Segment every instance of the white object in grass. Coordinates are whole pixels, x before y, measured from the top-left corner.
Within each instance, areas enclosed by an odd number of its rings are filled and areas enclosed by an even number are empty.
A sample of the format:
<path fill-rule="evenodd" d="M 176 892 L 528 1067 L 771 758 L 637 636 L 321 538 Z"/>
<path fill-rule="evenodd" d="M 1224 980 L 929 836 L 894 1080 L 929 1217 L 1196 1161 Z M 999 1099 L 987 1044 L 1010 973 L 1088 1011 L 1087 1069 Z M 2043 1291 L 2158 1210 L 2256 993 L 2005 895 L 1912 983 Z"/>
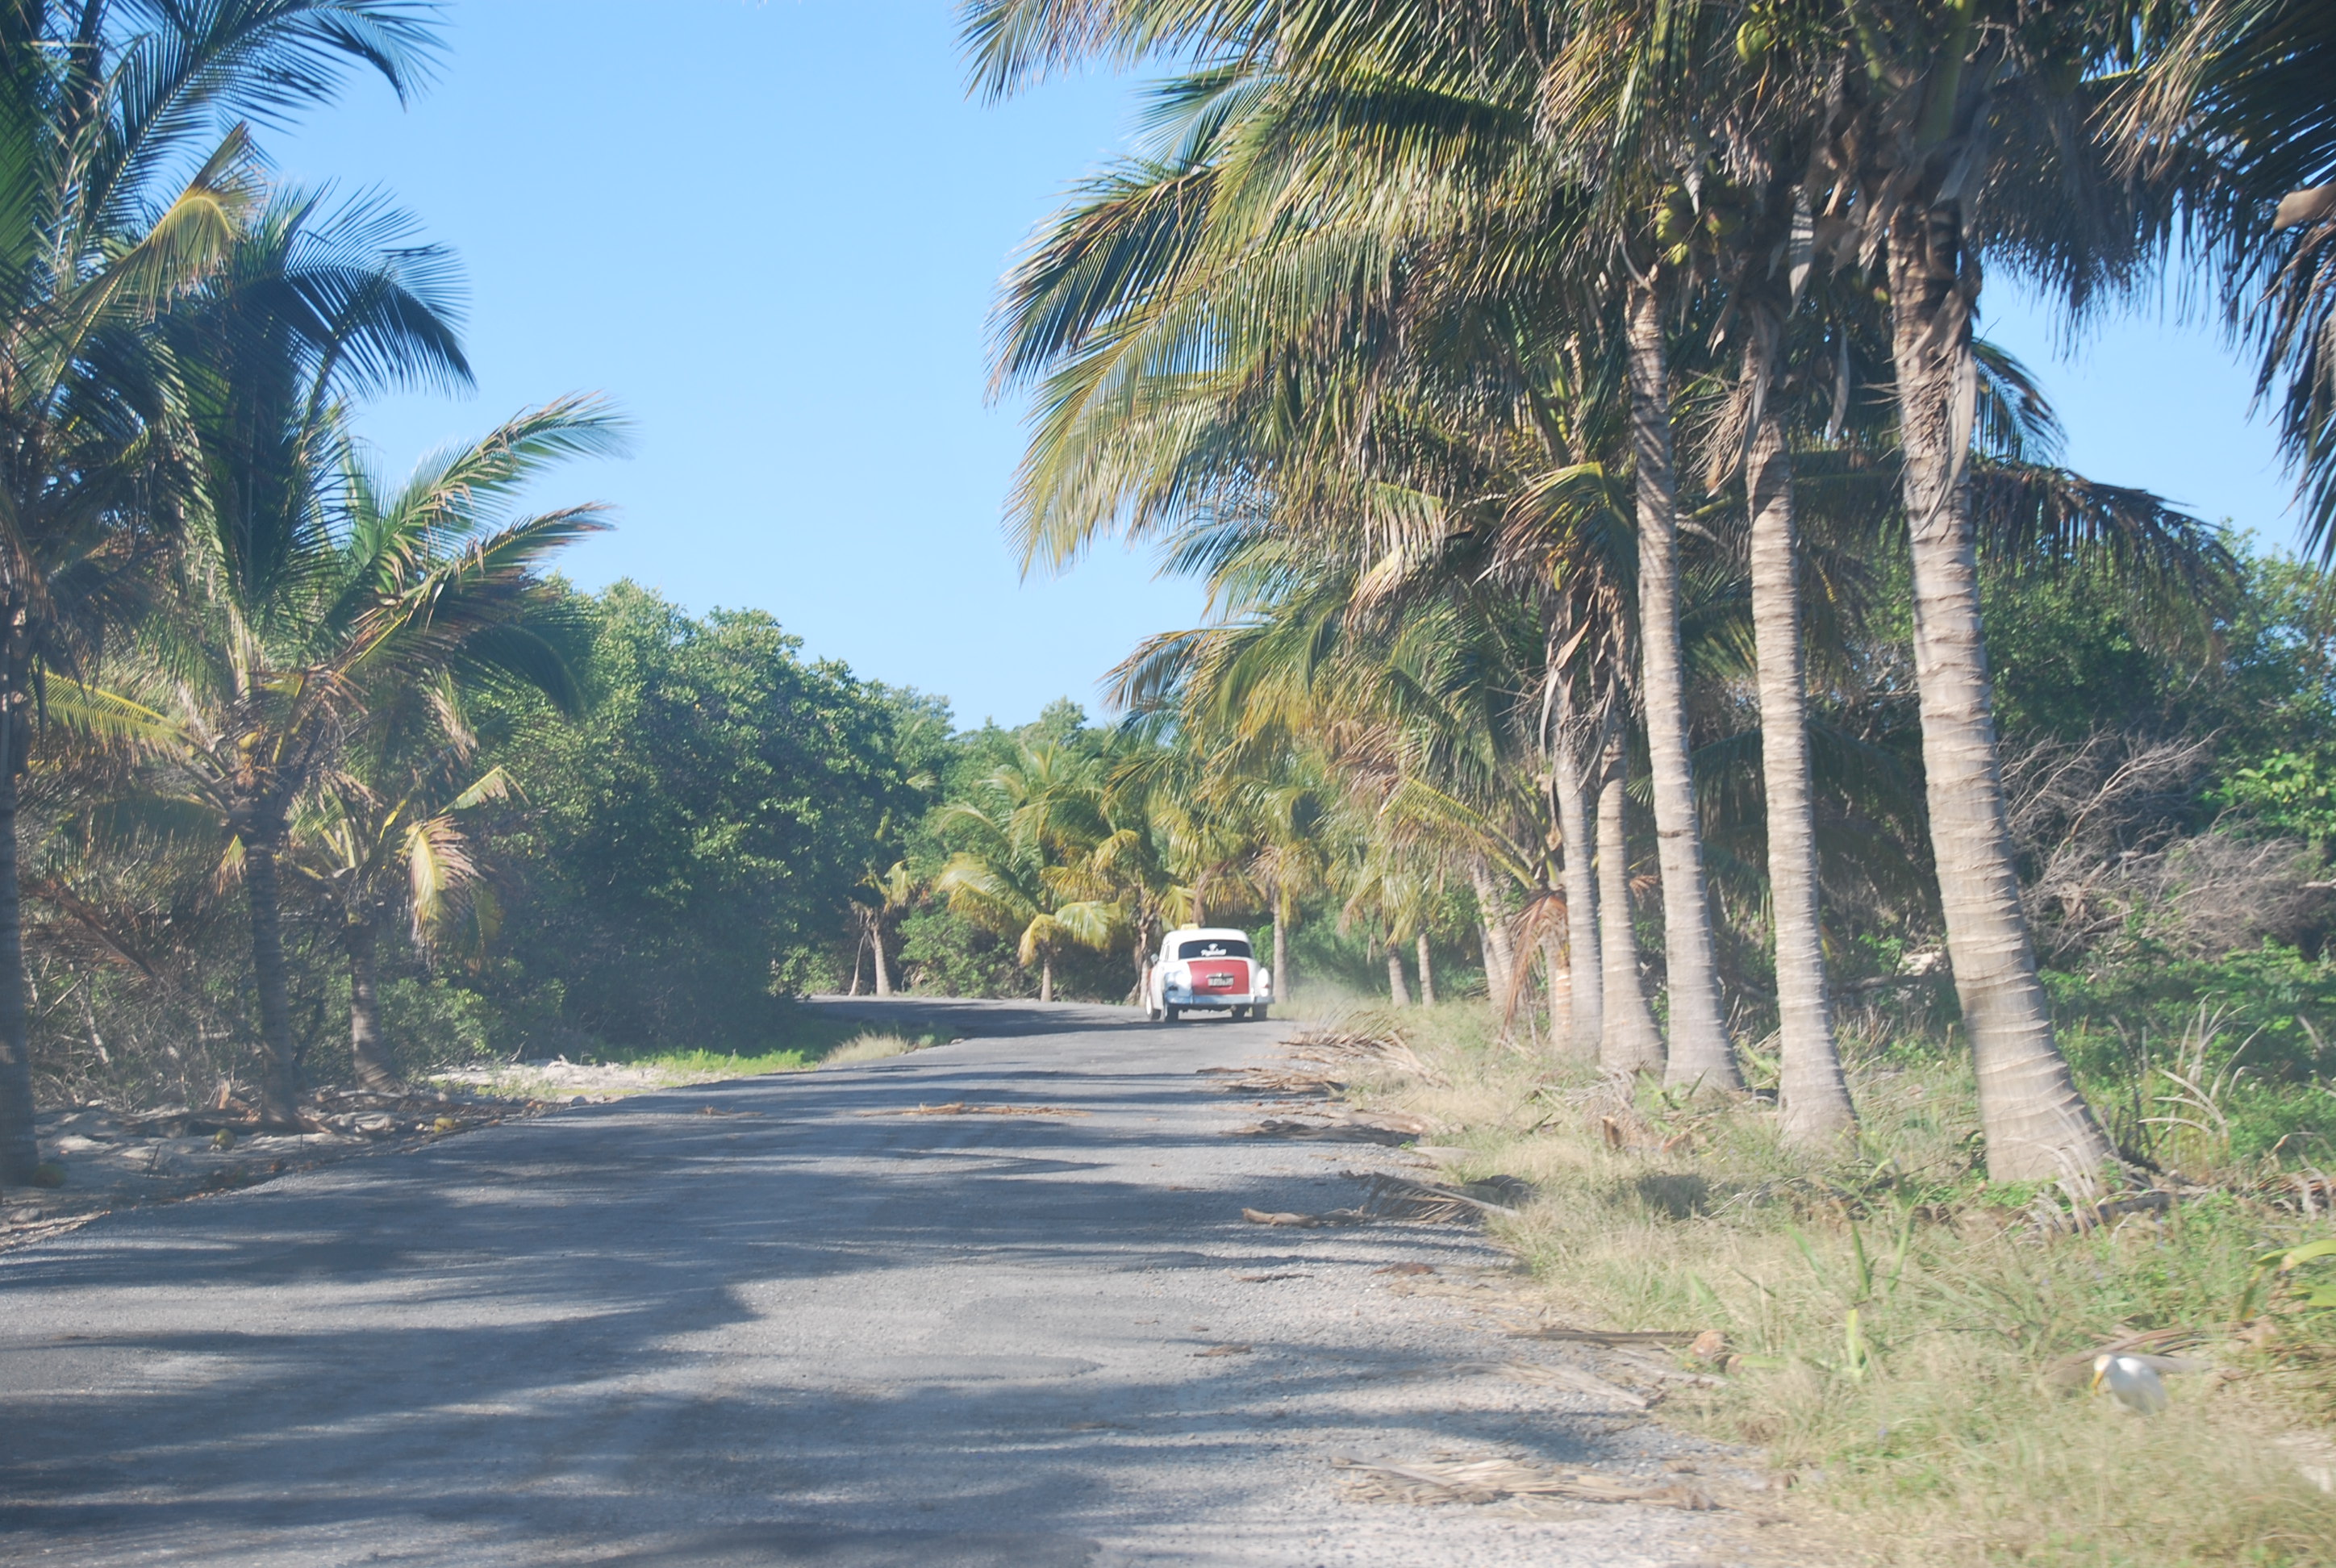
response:
<path fill-rule="evenodd" d="M 2166 1388 L 2157 1370 L 2144 1359 L 2125 1355 L 2101 1355 L 2095 1359 L 2092 1387 L 2097 1393 L 2105 1386 L 2121 1405 L 2138 1414 L 2152 1415 L 2165 1411 L 2170 1403 Z"/>

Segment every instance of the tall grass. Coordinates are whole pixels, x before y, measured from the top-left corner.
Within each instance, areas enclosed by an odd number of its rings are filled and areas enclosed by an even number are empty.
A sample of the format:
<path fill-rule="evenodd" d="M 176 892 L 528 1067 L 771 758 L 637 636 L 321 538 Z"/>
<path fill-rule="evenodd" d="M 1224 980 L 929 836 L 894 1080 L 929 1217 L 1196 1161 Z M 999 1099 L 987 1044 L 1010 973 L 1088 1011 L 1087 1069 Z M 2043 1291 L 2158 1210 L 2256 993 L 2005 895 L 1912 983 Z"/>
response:
<path fill-rule="evenodd" d="M 1975 1104 L 1968 1070 L 1952 1058 L 1869 1060 L 1854 1074 L 1864 1129 L 1856 1144 L 1814 1161 L 1782 1148 L 1766 1104 L 1695 1105 L 1500 1045 L 1481 1008 L 1360 1018 L 1362 1026 L 1395 1029 L 1449 1078 L 1448 1087 L 1382 1080 L 1358 1092 L 1445 1123 L 1434 1142 L 1469 1150 L 1456 1174 L 1525 1176 L 1539 1195 L 1494 1235 L 1518 1253 L 1551 1313 L 1583 1326 L 1724 1332 L 1726 1385 L 1672 1396 L 1663 1417 L 1765 1450 L 1769 1464 L 1806 1482 L 1788 1505 L 1840 1562 L 2121 1565 L 2336 1563 L 2336 1501 L 2301 1474 L 2290 1439 L 2325 1418 L 2336 1384 L 2336 1326 L 2283 1276 L 2258 1280 L 2257 1258 L 2330 1232 L 2326 1216 L 2273 1202 L 2260 1165 L 2212 1167 L 2227 1147 L 2195 1052 L 2152 1065 L 2142 1104 L 2185 1118 L 2164 1131 L 2187 1162 L 2181 1200 L 2077 1230 L 2072 1195 L 2051 1188 L 1989 1186 L 1980 1174 Z M 2090 1354 L 2117 1339 L 2160 1329 L 2214 1369 L 2172 1376 L 2173 1408 L 2144 1418 L 2088 1391 Z"/>
<path fill-rule="evenodd" d="M 899 1032 L 863 1032 L 829 1052 L 816 1064 L 822 1067 L 840 1066 L 891 1058 L 913 1052 L 940 1042 L 934 1037 L 904 1036 Z"/>

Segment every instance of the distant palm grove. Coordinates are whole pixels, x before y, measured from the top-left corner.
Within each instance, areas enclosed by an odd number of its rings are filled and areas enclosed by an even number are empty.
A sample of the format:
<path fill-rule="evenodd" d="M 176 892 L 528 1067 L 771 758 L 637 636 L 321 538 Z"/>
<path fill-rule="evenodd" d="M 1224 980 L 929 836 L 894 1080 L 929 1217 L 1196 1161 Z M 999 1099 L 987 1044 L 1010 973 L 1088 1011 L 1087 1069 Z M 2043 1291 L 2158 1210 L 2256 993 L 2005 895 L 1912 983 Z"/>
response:
<path fill-rule="evenodd" d="M 1034 407 L 1007 531 L 1027 569 L 1051 572 L 1123 536 L 1208 585 L 1212 617 L 1131 648 L 1091 720 L 1067 699 L 1026 727 L 959 731 L 945 699 L 857 679 L 751 609 L 693 615 L 630 583 L 582 593 L 554 573 L 563 548 L 613 521 L 594 505 L 522 506 L 562 460 L 623 447 L 615 405 L 559 387 L 405 475 L 384 472 L 359 437 L 369 397 L 468 383 L 452 263 L 390 205 L 282 184 L 261 141 L 361 73 L 419 91 L 439 41 L 433 8 L 399 0 L 6 0 L 0 11 L 0 1187 L 34 1179 L 37 1105 L 236 1102 L 282 1125 L 320 1084 L 387 1086 L 462 1059 L 784 1048 L 813 990 L 1134 1000 L 1146 952 L 1182 922 L 1250 928 L 1286 1000 L 1487 1001 L 1515 1047 L 1776 1105 L 1786 1140 L 1825 1145 L 1854 1126 L 1854 1068 L 1897 1052 L 1969 1058 L 1985 1172 L 2016 1181 L 2084 1173 L 2139 1147 L 2133 1044 L 2213 1010 L 2218 1115 L 2248 1157 L 2325 1160 L 2336 1034 L 2336 581 L 2320 565 L 2336 525 L 2336 6 L 2302 0 L 969 0 L 961 12 L 974 90 L 996 97 L 1100 63 L 1153 71 L 1139 148 L 1078 183 L 1007 272 L 994 317 L 996 385 Z M 2063 460 L 2048 385 L 1984 336 L 1990 275 L 2039 289 L 2071 324 L 2163 296 L 2216 321 L 2254 362 L 2296 480 L 2302 558 Z"/>

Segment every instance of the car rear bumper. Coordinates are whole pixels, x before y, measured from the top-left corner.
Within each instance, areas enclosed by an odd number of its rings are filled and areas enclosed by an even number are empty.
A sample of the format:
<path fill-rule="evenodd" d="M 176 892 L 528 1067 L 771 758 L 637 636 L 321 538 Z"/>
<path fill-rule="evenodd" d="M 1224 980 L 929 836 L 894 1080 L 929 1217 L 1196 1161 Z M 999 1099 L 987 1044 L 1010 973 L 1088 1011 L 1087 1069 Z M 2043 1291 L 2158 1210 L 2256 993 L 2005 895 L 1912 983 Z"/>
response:
<path fill-rule="evenodd" d="M 1270 993 L 1233 993 L 1220 991 L 1207 991 L 1194 992 L 1181 989 L 1169 989 L 1163 993 L 1166 1005 L 1180 1007 L 1208 1008 L 1223 1008 L 1270 1005 L 1272 999 Z"/>

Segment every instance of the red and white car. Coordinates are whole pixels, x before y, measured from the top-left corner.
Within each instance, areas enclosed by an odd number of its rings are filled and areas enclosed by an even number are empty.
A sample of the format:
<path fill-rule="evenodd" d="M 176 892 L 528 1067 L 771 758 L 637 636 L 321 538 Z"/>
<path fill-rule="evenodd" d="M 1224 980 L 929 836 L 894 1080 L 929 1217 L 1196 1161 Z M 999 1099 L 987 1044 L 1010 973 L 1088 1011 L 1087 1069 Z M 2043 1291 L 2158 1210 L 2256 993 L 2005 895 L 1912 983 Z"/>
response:
<path fill-rule="evenodd" d="M 1232 929 L 1192 927 L 1169 931 L 1147 976 L 1145 994 L 1148 1018 L 1177 1022 L 1183 1012 L 1192 1009 L 1229 1009 L 1234 1018 L 1266 1018 L 1272 999 L 1270 969 L 1256 961 L 1247 933 Z"/>

